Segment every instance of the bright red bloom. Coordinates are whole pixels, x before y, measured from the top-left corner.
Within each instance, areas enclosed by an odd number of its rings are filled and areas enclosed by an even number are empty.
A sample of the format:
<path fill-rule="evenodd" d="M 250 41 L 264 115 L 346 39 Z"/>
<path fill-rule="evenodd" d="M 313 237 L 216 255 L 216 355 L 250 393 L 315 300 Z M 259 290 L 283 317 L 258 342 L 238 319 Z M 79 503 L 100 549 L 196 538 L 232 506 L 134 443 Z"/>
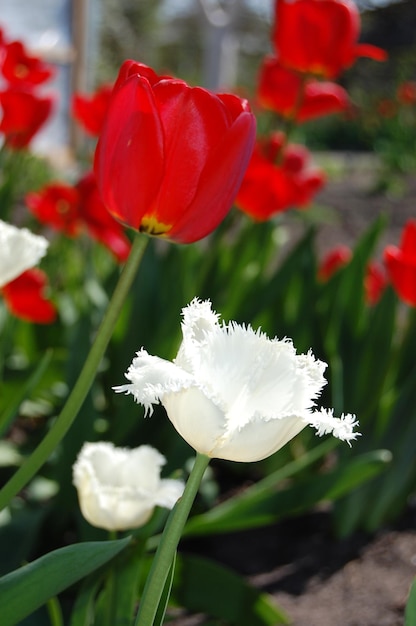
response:
<path fill-rule="evenodd" d="M 389 245 L 384 249 L 384 262 L 392 285 L 400 298 L 406 303 L 412 306 L 416 306 L 416 220 L 408 220 L 403 231 L 400 247 Z"/>
<path fill-rule="evenodd" d="M 367 267 L 366 275 L 364 281 L 365 294 L 366 302 L 371 306 L 375 306 L 380 299 L 388 283 L 388 280 L 386 274 L 380 266 L 374 262 L 370 262 Z"/>
<path fill-rule="evenodd" d="M 327 253 L 320 265 L 318 269 L 318 279 L 322 281 L 327 281 L 340 269 L 349 263 L 352 257 L 352 253 L 349 247 L 340 243 Z"/>
<path fill-rule="evenodd" d="M 40 222 L 49 226 L 56 230 L 64 232 L 70 236 L 74 236 L 78 235 L 81 229 L 81 222 L 79 212 L 79 195 L 77 190 L 73 187 L 64 183 L 57 182 L 49 184 L 36 192 L 29 192 L 24 199 L 28 207 Z"/>
<path fill-rule="evenodd" d="M 321 189 L 325 182 L 325 176 L 321 170 L 311 167 L 309 151 L 303 146 L 292 144 L 285 145 L 285 137 L 283 133 L 275 133 L 268 140 L 258 140 L 236 199 L 237 206 L 257 220 L 267 220 L 274 214 L 288 209 L 307 205 L 315 194 Z"/>
<path fill-rule="evenodd" d="M 74 94 L 72 105 L 72 110 L 74 118 L 80 123 L 86 132 L 93 136 L 97 136 L 100 134 L 108 108 L 113 87 L 109 85 L 103 85 L 90 96 L 83 95 L 78 93 Z"/>
<path fill-rule="evenodd" d="M 40 222 L 73 237 L 79 236 L 86 229 L 94 239 L 104 244 L 120 262 L 126 261 L 130 248 L 130 243 L 123 230 L 122 226 L 107 211 L 98 192 L 93 172 L 89 172 L 81 178 L 75 186 L 60 182 L 50 183 L 37 192 L 30 192 L 26 195 L 25 200 L 27 206 Z"/>
<path fill-rule="evenodd" d="M 342 71 L 350 67 L 358 57 L 363 56 L 379 61 L 387 59 L 385 51 L 370 44 L 357 44 L 360 31 L 360 15 L 353 0 L 276 0 L 276 19 L 272 37 L 280 62 L 285 66 L 298 72 L 316 75 L 331 79 L 339 76 Z"/>
<path fill-rule="evenodd" d="M 32 85 L 38 85 L 50 79 L 54 74 L 54 69 L 39 58 L 28 54 L 25 47 L 21 41 L 14 41 L 4 46 L 4 56 L 1 71 L 2 75 L 8 82 L 11 86 Z"/>
<path fill-rule="evenodd" d="M 411 81 L 407 81 L 399 85 L 397 89 L 397 98 L 400 103 L 407 105 L 412 105 L 416 104 L 416 82 Z"/>
<path fill-rule="evenodd" d="M 30 322 L 40 323 L 44 324 L 51 323 L 56 319 L 57 313 L 56 309 L 53 303 L 45 297 L 45 290 L 47 286 L 47 278 L 43 271 L 37 268 L 33 268 L 26 271 L 18 277 L 1 288 L 1 292 L 7 307 L 15 316 Z"/>
<path fill-rule="evenodd" d="M 52 111 L 53 99 L 50 95 L 40 98 L 30 91 L 19 89 L 10 88 L 0 93 L 0 107 L 2 115 L 0 126 L 0 131 L 4 134 L 6 143 L 11 147 L 17 149 L 26 147 L 35 135 L 47 120 Z"/>
<path fill-rule="evenodd" d="M 205 237 L 222 221 L 232 205 L 250 158 L 255 139 L 255 119 L 246 101 L 234 95 L 224 94 L 216 95 L 200 87 L 192 88 L 180 79 L 159 76 L 150 68 L 133 61 L 126 61 L 122 66 L 115 85 L 108 112 L 96 150 L 95 169 L 97 184 L 105 205 L 111 214 L 125 225 L 152 235 L 159 235 L 181 243 L 189 243 Z"/>
<path fill-rule="evenodd" d="M 89 172 L 75 185 L 79 195 L 79 213 L 92 237 L 105 245 L 115 256 L 119 262 L 125 261 L 129 253 L 131 245 L 124 232 L 122 225 L 111 216 L 106 209 L 99 194 L 93 172 Z"/>
<path fill-rule="evenodd" d="M 350 106 L 347 92 L 341 86 L 331 82 L 321 82 L 311 78 L 302 79 L 299 75 L 283 67 L 275 56 L 265 56 L 260 71 L 258 85 L 258 98 L 260 103 L 264 108 L 269 109 L 286 117 L 294 119 L 298 122 L 303 122 L 317 117 L 344 111 Z"/>

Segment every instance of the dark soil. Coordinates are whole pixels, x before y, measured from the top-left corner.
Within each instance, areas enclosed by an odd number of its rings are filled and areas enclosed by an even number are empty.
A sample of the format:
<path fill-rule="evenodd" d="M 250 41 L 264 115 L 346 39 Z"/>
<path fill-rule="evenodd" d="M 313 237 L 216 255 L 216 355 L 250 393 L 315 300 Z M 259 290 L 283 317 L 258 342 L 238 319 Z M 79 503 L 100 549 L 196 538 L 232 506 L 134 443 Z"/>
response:
<path fill-rule="evenodd" d="M 295 626 L 402 626 L 404 622 L 404 610 L 410 587 L 416 574 L 416 504 L 393 527 L 382 529 L 373 536 L 358 534 L 339 541 L 331 534 L 330 513 L 321 511 L 262 529 L 215 537 L 183 545 L 183 549 L 199 552 L 229 567 L 243 575 L 255 586 L 271 594 L 279 605 L 287 612 Z M 416 176 L 386 177 L 373 157 L 364 155 L 323 156 L 323 164 L 329 163 L 338 173 L 317 199 L 323 213 L 328 218 L 320 229 L 317 241 L 319 252 L 322 256 L 336 244 L 343 243 L 352 247 L 377 216 L 384 212 L 388 219 L 387 227 L 380 240 L 376 254 L 381 257 L 384 246 L 389 243 L 398 244 L 403 226 L 408 219 L 416 216 Z M 204 616 L 182 616 L 172 622 L 172 626 L 199 626 L 206 622 Z"/>
<path fill-rule="evenodd" d="M 347 539 L 337 540 L 331 532 L 330 513 L 316 512 L 261 529 L 213 537 L 198 541 L 184 543 L 183 549 L 200 553 L 221 563 L 244 575 L 251 584 L 271 594 L 292 620 L 294 626 L 402 626 L 406 601 L 413 579 L 416 575 L 416 506 L 410 507 L 400 521 L 392 527 L 381 530 L 373 536 L 357 533 Z M 189 616 L 173 621 L 172 626 L 202 626 L 205 622 L 204 616 Z"/>

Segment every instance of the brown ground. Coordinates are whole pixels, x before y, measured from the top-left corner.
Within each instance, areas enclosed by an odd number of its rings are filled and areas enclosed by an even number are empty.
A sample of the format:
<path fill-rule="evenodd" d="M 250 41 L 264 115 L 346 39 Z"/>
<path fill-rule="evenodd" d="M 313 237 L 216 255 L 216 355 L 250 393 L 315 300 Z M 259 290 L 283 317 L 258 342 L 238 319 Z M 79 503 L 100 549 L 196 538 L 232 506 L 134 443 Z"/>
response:
<path fill-rule="evenodd" d="M 184 549 L 199 552 L 241 573 L 255 586 L 271 594 L 292 620 L 293 626 L 402 626 L 405 606 L 410 587 L 416 574 L 416 506 L 412 506 L 394 527 L 383 529 L 370 538 L 359 532 L 344 540 L 338 540 L 332 535 L 329 513 L 317 512 L 262 529 L 215 537 L 184 544 Z M 204 616 L 189 616 L 174 621 L 171 626 L 203 626 L 206 622 Z"/>
<path fill-rule="evenodd" d="M 403 626 L 404 609 L 410 586 L 416 574 L 416 504 L 394 527 L 380 530 L 373 538 L 358 534 L 339 542 L 331 535 L 329 514 L 319 512 L 258 531 L 252 531 L 208 539 L 191 545 L 185 543 L 184 548 L 199 551 L 245 575 L 252 584 L 270 593 L 293 620 L 294 626 Z M 379 213 L 386 212 L 390 222 L 378 246 L 379 255 L 386 243 L 398 243 L 404 223 L 411 217 L 416 217 L 416 177 L 408 176 L 388 184 L 382 192 L 383 175 L 379 175 L 373 157 L 345 156 L 323 156 L 323 164 L 329 164 L 338 173 L 318 198 L 320 206 L 328 208 L 328 221 L 322 228 L 318 237 L 318 245 L 322 255 L 336 243 L 353 244 Z M 172 626 L 190 626 L 203 625 L 206 620 L 201 616 L 183 617 L 172 622 Z"/>

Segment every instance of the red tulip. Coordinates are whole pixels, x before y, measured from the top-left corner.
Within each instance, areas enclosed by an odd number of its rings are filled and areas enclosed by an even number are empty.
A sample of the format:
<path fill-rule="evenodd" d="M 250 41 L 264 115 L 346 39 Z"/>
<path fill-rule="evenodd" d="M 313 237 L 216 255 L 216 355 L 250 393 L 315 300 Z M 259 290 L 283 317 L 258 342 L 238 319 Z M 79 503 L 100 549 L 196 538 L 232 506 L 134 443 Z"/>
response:
<path fill-rule="evenodd" d="M 49 96 L 40 98 L 30 91 L 19 89 L 10 88 L 0 93 L 0 108 L 2 111 L 2 118 L 0 124 L 0 132 L 4 133 L 6 144 L 11 147 L 17 149 L 26 147 L 48 118 L 52 110 L 53 98 Z"/>
<path fill-rule="evenodd" d="M 40 222 L 51 227 L 56 230 L 64 232 L 70 236 L 75 236 L 79 234 L 82 227 L 79 212 L 79 195 L 77 190 L 73 187 L 64 183 L 57 182 L 51 183 L 36 192 L 30 192 L 25 196 L 25 201 L 29 209 L 37 218 Z"/>
<path fill-rule="evenodd" d="M 295 207 L 299 207 L 307 205 L 324 184 L 325 178 L 323 172 L 310 166 L 309 159 L 309 153 L 304 146 L 292 144 L 284 145 L 285 138 L 283 133 L 275 133 L 269 140 L 258 140 L 236 199 L 237 206 L 257 220 L 267 220 L 274 214 Z"/>
<path fill-rule="evenodd" d="M 357 43 L 360 32 L 360 15 L 353 0 L 276 0 L 276 19 L 272 37 L 280 62 L 285 66 L 298 72 L 317 75 L 332 79 L 340 75 L 342 71 L 350 67 L 358 57 L 363 56 L 379 61 L 385 60 L 387 55 L 383 49 L 367 44 Z"/>
<path fill-rule="evenodd" d="M 302 79 L 299 75 L 283 67 L 275 56 L 268 56 L 264 59 L 260 69 L 258 89 L 258 98 L 261 105 L 265 108 L 297 121 L 302 122 L 321 116 L 345 111 L 349 106 L 348 93 L 340 86 L 331 82 L 321 82 L 311 78 Z"/>
<path fill-rule="evenodd" d="M 398 101 L 405 105 L 412 105 L 416 104 L 416 82 L 412 81 L 406 81 L 398 86 L 397 91 L 397 97 Z"/>
<path fill-rule="evenodd" d="M 18 41 L 14 41 L 4 46 L 4 56 L 1 71 L 3 76 L 11 86 L 32 85 L 38 85 L 50 79 L 54 74 L 54 69 L 39 58 L 28 54 L 22 42 Z"/>
<path fill-rule="evenodd" d="M 374 262 L 370 262 L 367 267 L 366 275 L 364 280 L 365 294 L 366 302 L 371 306 L 375 306 L 380 299 L 388 283 L 388 280 L 386 275 L 382 268 Z"/>
<path fill-rule="evenodd" d="M 115 256 L 120 263 L 126 260 L 130 250 L 130 243 L 120 223 L 115 220 L 107 211 L 102 201 L 97 188 L 94 173 L 89 171 L 77 184 L 75 188 L 78 192 L 79 196 L 79 213 L 92 237 L 105 245 Z"/>
<path fill-rule="evenodd" d="M 400 298 L 406 303 L 412 306 L 416 306 L 416 220 L 409 220 L 406 224 L 403 233 L 400 247 L 389 245 L 385 248 L 384 255 L 384 262 L 392 285 Z"/>
<path fill-rule="evenodd" d="M 108 112 L 96 150 L 95 169 L 97 184 L 105 205 L 111 214 L 125 225 L 152 235 L 159 235 L 177 242 L 189 243 L 204 237 L 217 227 L 229 210 L 234 200 L 250 158 L 255 139 L 255 120 L 247 102 L 234 95 L 224 94 L 216 95 L 200 87 L 190 87 L 184 81 L 174 78 L 158 76 L 152 69 L 133 61 L 126 61 L 122 66 L 115 85 Z"/>
<path fill-rule="evenodd" d="M 52 323 L 56 318 L 57 314 L 56 309 L 52 302 L 47 299 L 44 293 L 47 286 L 47 279 L 45 274 L 39 268 L 34 268 L 26 271 L 18 277 L 1 288 L 1 292 L 7 307 L 15 316 L 30 322 L 41 323 Z"/>
<path fill-rule="evenodd" d="M 50 183 L 37 192 L 31 192 L 26 195 L 25 200 L 27 206 L 40 222 L 72 237 L 79 236 L 85 229 L 96 240 L 101 242 L 112 252 L 119 262 L 126 261 L 130 248 L 130 243 L 123 230 L 122 226 L 107 211 L 98 192 L 93 172 L 89 172 L 81 178 L 75 186 L 60 182 Z"/>
<path fill-rule="evenodd" d="M 82 126 L 86 132 L 93 136 L 97 136 L 100 134 L 108 108 L 109 103 L 113 88 L 109 85 L 102 85 L 95 93 L 90 96 L 83 95 L 78 93 L 74 94 L 72 105 L 72 111 L 75 118 Z"/>
<path fill-rule="evenodd" d="M 320 265 L 318 271 L 318 279 L 322 281 L 327 281 L 341 268 L 349 263 L 352 257 L 352 253 L 349 247 L 340 243 L 327 253 Z"/>

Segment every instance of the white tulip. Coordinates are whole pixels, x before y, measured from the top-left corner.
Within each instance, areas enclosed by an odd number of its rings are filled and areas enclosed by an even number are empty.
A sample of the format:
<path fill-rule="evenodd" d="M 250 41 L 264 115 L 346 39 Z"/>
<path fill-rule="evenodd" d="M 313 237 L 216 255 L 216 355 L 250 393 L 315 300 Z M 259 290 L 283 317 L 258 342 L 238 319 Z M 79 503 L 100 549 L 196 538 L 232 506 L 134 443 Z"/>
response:
<path fill-rule="evenodd" d="M 140 527 L 150 519 L 155 506 L 165 507 L 171 509 L 183 493 L 184 483 L 180 480 L 160 478 L 161 467 L 165 464 L 165 458 L 155 449 L 150 446 L 144 445 L 134 449 L 119 448 L 108 442 L 84 443 L 73 468 L 73 482 L 77 489 L 81 511 L 86 520 L 94 526 L 110 530 L 124 530 Z"/>
<path fill-rule="evenodd" d="M 234 322 L 220 324 L 216 313 L 212 311 L 210 302 L 194 299 L 183 311 L 182 333 L 183 340 L 176 358 L 172 362 L 150 355 L 141 348 L 125 375 L 131 384 L 115 387 L 115 391 L 131 393 L 136 401 L 144 405 L 146 413 L 152 413 L 152 405 L 160 401 L 164 405 L 169 418 L 180 435 L 197 451 L 210 457 L 238 461 L 258 461 L 276 452 L 307 425 L 315 426 L 318 435 L 330 433 L 350 443 L 359 434 L 352 431 L 358 423 L 351 414 L 335 418 L 330 410 L 314 410 L 315 402 L 326 382 L 323 374 L 327 364 L 315 359 L 311 352 L 298 355 L 290 340 L 268 339 L 265 334 Z"/>
<path fill-rule="evenodd" d="M 19 228 L 0 220 L 0 288 L 15 279 L 25 271 L 35 266 L 46 253 L 48 245 L 48 241 L 42 236 L 36 235 L 32 233 L 26 228 Z"/>

